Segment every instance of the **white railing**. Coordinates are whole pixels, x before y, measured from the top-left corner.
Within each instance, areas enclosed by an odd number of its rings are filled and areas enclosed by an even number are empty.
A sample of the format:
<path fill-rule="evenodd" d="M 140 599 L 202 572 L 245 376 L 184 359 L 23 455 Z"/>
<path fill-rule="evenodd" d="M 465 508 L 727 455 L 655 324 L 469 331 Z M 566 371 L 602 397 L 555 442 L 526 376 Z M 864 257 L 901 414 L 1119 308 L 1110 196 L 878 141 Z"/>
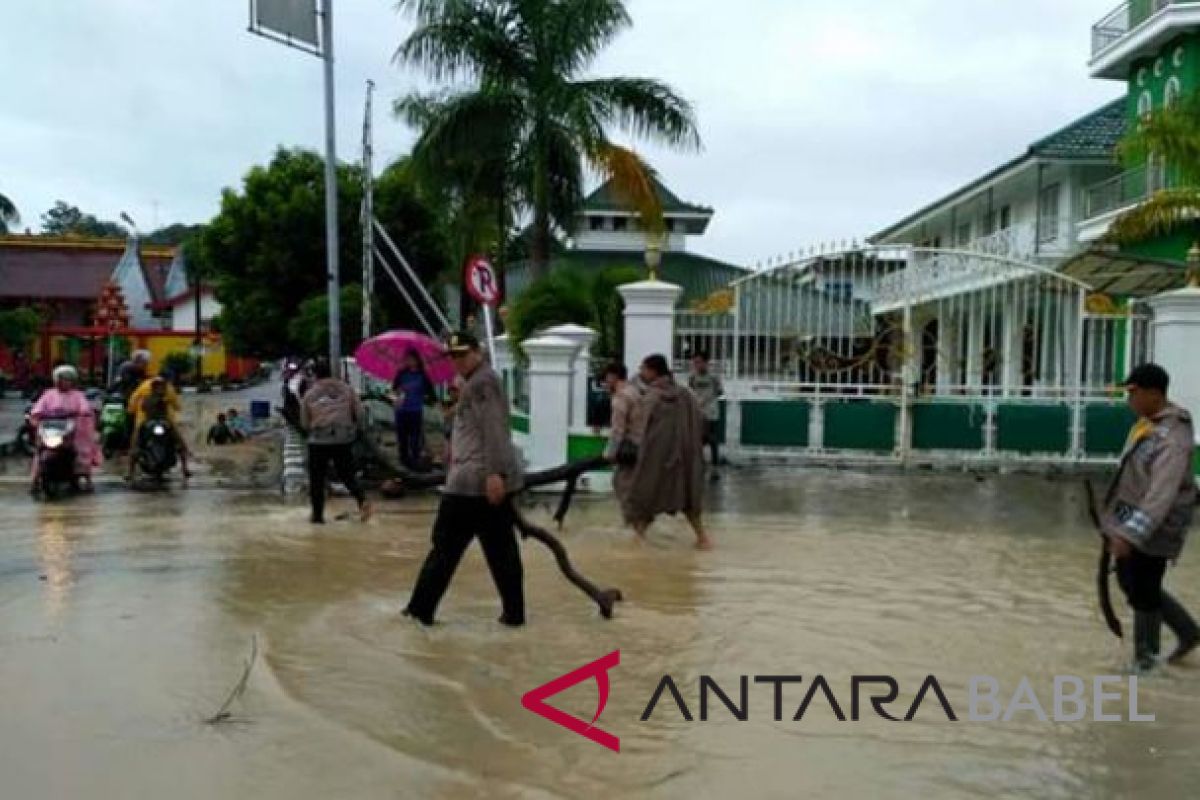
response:
<path fill-rule="evenodd" d="M 1098 57 L 1170 6 L 1193 4 L 1198 0 L 1146 0 L 1140 3 L 1124 2 L 1093 26 L 1092 35 L 1092 54 L 1093 60 Z"/>
<path fill-rule="evenodd" d="M 1159 162 L 1154 164 L 1133 169 L 1084 189 L 1083 198 L 1083 220 L 1091 220 L 1117 210 L 1137 204 L 1147 199 L 1156 192 L 1169 187 L 1168 174 L 1163 164 Z"/>

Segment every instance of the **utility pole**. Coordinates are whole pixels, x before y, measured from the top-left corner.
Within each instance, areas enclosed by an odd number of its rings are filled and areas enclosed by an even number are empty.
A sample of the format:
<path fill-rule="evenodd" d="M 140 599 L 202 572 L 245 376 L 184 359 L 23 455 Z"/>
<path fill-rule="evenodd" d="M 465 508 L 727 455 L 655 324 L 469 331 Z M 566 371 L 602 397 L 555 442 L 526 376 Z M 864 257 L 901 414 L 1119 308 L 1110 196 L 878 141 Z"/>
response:
<path fill-rule="evenodd" d="M 371 80 L 367 80 L 366 99 L 363 132 L 363 198 L 361 219 L 363 240 L 362 245 L 362 338 L 364 342 L 372 336 L 372 299 L 374 292 L 374 274 L 373 261 L 374 257 L 373 224 L 373 152 L 372 129 L 372 96 L 375 83 Z"/>
<path fill-rule="evenodd" d="M 338 234 L 338 196 L 336 172 L 336 139 L 333 26 L 333 0 L 324 0 L 321 12 L 325 98 L 325 195 L 327 260 L 329 349 L 330 368 L 340 375 L 341 342 L 340 327 L 339 247 Z"/>

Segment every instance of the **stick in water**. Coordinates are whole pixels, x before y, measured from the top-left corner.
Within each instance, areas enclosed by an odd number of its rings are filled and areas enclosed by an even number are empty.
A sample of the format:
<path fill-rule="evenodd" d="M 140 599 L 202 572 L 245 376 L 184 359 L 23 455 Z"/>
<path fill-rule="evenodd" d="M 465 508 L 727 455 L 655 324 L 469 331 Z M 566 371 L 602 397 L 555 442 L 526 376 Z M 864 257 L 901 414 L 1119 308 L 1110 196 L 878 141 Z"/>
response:
<path fill-rule="evenodd" d="M 256 634 L 252 635 L 250 658 L 245 663 L 244 670 L 240 678 L 216 714 L 205 720 L 205 724 L 216 724 L 229 720 L 231 716 L 229 709 L 232 704 L 241 697 L 246 688 L 251 671 L 256 661 L 258 651 Z"/>

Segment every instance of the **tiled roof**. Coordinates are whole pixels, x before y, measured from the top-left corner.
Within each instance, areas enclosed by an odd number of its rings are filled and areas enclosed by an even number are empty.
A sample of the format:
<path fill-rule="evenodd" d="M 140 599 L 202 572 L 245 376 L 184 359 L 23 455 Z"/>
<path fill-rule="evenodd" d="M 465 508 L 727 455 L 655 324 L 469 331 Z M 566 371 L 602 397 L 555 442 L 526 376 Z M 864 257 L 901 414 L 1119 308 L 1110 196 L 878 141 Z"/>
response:
<path fill-rule="evenodd" d="M 65 241 L 32 237 L 0 237 L 0 298 L 25 299 L 95 300 L 112 275 L 125 250 L 125 241 Z"/>
<path fill-rule="evenodd" d="M 629 211 L 628 204 L 622 201 L 613 188 L 612 181 L 607 181 L 584 200 L 583 213 L 602 211 Z M 683 201 L 655 178 L 651 178 L 665 215 L 678 214 L 693 214 L 712 215 L 713 209 Z"/>
<path fill-rule="evenodd" d="M 685 307 L 708 297 L 714 292 L 727 287 L 732 282 L 749 274 L 746 269 L 693 253 L 668 251 L 663 253 L 658 275 L 661 280 L 681 286 L 684 290 L 679 303 Z M 570 250 L 557 255 L 552 259 L 551 268 L 572 267 L 588 272 L 598 272 L 611 267 L 630 267 L 645 271 L 644 255 L 640 252 L 620 251 L 596 251 Z M 506 278 L 506 287 L 510 297 L 518 296 L 528 284 L 528 263 L 524 262 L 509 266 Z"/>
<path fill-rule="evenodd" d="M 1113 156 L 1116 146 L 1126 133 L 1128 122 L 1125 98 L 1121 97 L 1032 145 L 1029 150 L 1030 155 L 1058 159 L 1108 159 Z"/>

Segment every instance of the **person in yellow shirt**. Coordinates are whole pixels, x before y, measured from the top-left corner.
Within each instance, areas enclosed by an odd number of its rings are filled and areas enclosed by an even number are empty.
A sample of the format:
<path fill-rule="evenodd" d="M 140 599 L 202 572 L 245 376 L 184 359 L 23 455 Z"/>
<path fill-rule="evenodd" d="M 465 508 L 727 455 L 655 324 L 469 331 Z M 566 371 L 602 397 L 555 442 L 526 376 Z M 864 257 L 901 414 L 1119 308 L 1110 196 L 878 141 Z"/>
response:
<path fill-rule="evenodd" d="M 132 481 L 136 462 L 138 435 L 144 423 L 150 419 L 165 419 L 169 424 L 174 435 L 179 452 L 182 474 L 186 479 L 191 476 L 187 460 L 187 449 L 178 427 L 178 416 L 181 405 L 179 394 L 166 372 L 156 377 L 145 379 L 131 395 L 126 409 L 134 418 L 134 432 L 130 448 L 127 478 Z"/>

